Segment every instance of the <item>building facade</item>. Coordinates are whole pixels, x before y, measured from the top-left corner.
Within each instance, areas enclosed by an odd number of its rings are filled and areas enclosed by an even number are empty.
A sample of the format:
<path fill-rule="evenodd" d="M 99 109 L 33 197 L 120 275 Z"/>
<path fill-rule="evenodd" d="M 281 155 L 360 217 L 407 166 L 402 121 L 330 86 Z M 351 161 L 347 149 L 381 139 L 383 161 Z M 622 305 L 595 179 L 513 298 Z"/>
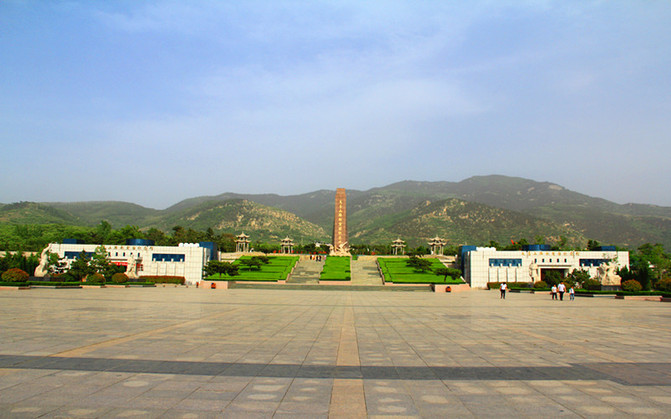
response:
<path fill-rule="evenodd" d="M 156 246 L 149 240 L 128 240 L 126 245 L 104 245 L 110 263 L 126 267 L 126 273 L 132 278 L 144 276 L 176 276 L 185 278 L 185 283 L 193 285 L 202 280 L 203 268 L 210 260 L 217 257 L 217 249 L 210 243 L 181 243 L 177 246 Z M 42 254 L 42 261 L 46 262 L 46 252 L 55 253 L 65 262 L 67 268 L 83 251 L 92 256 L 100 245 L 94 244 L 84 244 L 71 241 L 63 243 L 50 243 Z M 40 269 L 44 270 L 43 262 L 36 270 L 36 275 Z"/>
<path fill-rule="evenodd" d="M 494 248 L 480 247 L 472 248 L 462 251 L 463 276 L 472 288 L 485 288 L 488 282 L 536 282 L 542 280 L 548 271 L 557 271 L 565 276 L 575 269 L 586 270 L 593 277 L 598 277 L 600 267 L 610 265 L 617 269 L 629 266 L 629 253 L 625 251 L 617 251 L 611 247 L 603 247 L 599 250 L 587 251 L 553 251 L 542 245 L 535 245 L 520 251 L 499 251 Z"/>

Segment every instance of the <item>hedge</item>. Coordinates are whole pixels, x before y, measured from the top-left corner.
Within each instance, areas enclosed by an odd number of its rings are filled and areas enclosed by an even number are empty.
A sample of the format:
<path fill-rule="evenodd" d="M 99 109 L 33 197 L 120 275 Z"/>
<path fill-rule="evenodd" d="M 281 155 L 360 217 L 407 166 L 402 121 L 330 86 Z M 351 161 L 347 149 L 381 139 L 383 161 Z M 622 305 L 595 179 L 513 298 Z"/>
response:
<path fill-rule="evenodd" d="M 185 282 L 185 277 L 181 276 L 167 276 L 156 275 L 152 276 L 140 276 L 140 282 L 153 283 L 157 283 L 184 284 Z"/>

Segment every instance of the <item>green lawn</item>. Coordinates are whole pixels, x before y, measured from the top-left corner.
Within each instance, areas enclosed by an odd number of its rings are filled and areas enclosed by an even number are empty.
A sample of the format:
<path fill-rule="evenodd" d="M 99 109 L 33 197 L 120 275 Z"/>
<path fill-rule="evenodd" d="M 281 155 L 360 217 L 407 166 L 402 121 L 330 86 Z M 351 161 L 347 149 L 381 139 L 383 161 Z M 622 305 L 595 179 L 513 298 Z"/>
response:
<path fill-rule="evenodd" d="M 299 258 L 298 256 L 268 256 L 269 264 L 263 264 L 259 270 L 249 270 L 241 265 L 237 276 L 220 275 L 220 274 L 209 276 L 207 280 L 251 281 L 268 281 L 275 282 L 281 280 L 285 280 L 295 265 Z M 252 256 L 243 256 L 233 263 L 240 266 L 239 261 L 245 259 L 251 259 Z"/>
<path fill-rule="evenodd" d="M 322 272 L 320 276 L 320 280 L 337 281 L 347 281 L 351 280 L 350 261 L 350 257 L 346 256 L 327 256 L 325 262 Z"/>
<path fill-rule="evenodd" d="M 436 283 L 459 284 L 464 282 L 459 278 L 452 278 L 448 276 L 446 282 L 443 276 L 439 276 L 434 274 L 433 270 L 445 267 L 437 258 L 425 258 L 431 262 L 431 271 L 423 272 L 417 272 L 411 267 L 407 266 L 408 258 L 378 258 L 377 260 L 384 276 L 386 282 L 399 283 Z"/>

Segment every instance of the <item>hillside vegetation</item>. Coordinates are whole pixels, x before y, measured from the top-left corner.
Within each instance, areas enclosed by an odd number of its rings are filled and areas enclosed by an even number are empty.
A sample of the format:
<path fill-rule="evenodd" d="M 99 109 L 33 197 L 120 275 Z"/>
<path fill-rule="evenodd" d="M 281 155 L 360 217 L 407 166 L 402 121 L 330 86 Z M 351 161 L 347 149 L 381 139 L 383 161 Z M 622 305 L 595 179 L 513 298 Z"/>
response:
<path fill-rule="evenodd" d="M 634 248 L 644 243 L 661 243 L 671 249 L 671 208 L 640 204 L 621 205 L 568 190 L 556 184 L 506 176 L 477 176 L 458 182 L 426 182 L 406 181 L 364 191 L 347 190 L 348 228 L 351 243 L 387 243 L 400 236 L 411 246 L 425 245 L 428 238 L 438 235 L 448 240 L 449 245 L 472 244 L 486 244 L 491 240 L 503 243 L 524 238 L 531 242 L 539 237 L 551 244 L 563 237 L 568 244 L 584 245 L 589 237 L 604 243 Z M 7 240 L 28 235 L 37 229 L 52 230 L 51 226 L 93 227 L 105 219 L 116 228 L 127 224 L 135 226 L 144 231 L 153 227 L 167 232 L 176 226 L 202 231 L 210 229 L 218 233 L 238 234 L 243 231 L 259 241 L 278 241 L 288 235 L 296 241 L 330 241 L 333 219 L 334 191 L 321 190 L 305 194 L 289 196 L 271 194 L 256 195 L 227 193 L 215 196 L 197 197 L 182 201 L 164 210 L 156 210 L 125 202 L 46 203 L 14 203 L 0 206 L 0 238 Z"/>

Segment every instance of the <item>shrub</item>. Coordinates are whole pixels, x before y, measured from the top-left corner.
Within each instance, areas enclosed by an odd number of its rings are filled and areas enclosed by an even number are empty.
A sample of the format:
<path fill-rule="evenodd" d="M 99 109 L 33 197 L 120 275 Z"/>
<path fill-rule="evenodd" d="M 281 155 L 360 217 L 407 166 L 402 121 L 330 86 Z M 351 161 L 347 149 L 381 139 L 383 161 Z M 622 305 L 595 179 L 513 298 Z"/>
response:
<path fill-rule="evenodd" d="M 185 277 L 181 276 L 165 276 L 158 275 L 154 276 L 141 276 L 139 279 L 144 282 L 151 283 L 162 283 L 179 284 L 183 285 L 185 282 Z"/>
<path fill-rule="evenodd" d="M 671 278 L 665 278 L 661 280 L 660 280 L 655 283 L 655 289 L 662 291 L 669 292 L 671 292 Z"/>
<path fill-rule="evenodd" d="M 52 275 L 51 280 L 53 282 L 80 282 L 78 279 L 69 273 L 62 273 L 58 274 Z"/>
<path fill-rule="evenodd" d="M 2 273 L 1 277 L 3 281 L 8 282 L 26 282 L 29 277 L 28 273 L 18 268 L 12 268 Z"/>
<path fill-rule="evenodd" d="M 584 289 L 589 290 L 601 290 L 601 284 L 599 280 L 593 279 L 588 279 L 584 281 L 582 285 Z"/>
<path fill-rule="evenodd" d="M 634 292 L 638 292 L 642 290 L 642 286 L 641 285 L 638 281 L 634 280 L 627 280 L 622 283 L 621 286 L 624 291 Z"/>
<path fill-rule="evenodd" d="M 530 282 L 519 282 L 515 283 L 508 283 L 508 288 L 511 289 L 530 289 L 534 288 L 534 284 Z"/>
<path fill-rule="evenodd" d="M 86 283 L 89 284 L 104 284 L 105 280 L 105 279 L 103 275 L 98 273 L 93 273 L 95 274 L 88 275 L 86 278 Z"/>
<path fill-rule="evenodd" d="M 127 282 L 129 278 L 128 277 L 125 273 L 114 273 L 116 274 L 112 275 L 112 280 L 113 282 L 118 284 L 122 284 Z"/>
<path fill-rule="evenodd" d="M 544 281 L 539 281 L 535 282 L 533 287 L 536 289 L 542 289 L 549 288 L 547 283 Z"/>

